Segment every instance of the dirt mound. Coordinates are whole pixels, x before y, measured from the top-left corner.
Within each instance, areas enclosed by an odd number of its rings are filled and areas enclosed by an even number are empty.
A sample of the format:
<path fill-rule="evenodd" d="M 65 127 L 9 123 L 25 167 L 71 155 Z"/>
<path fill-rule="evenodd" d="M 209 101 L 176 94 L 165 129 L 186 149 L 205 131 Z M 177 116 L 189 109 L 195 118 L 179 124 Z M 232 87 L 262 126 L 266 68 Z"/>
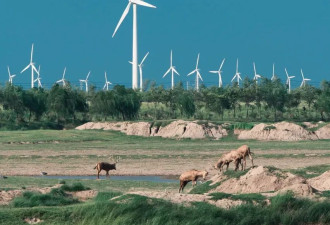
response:
<path fill-rule="evenodd" d="M 276 192 L 293 191 L 296 195 L 303 196 L 307 196 L 312 194 L 312 190 L 311 186 L 307 184 L 305 179 L 301 177 L 294 175 L 290 173 L 284 173 L 278 170 L 274 171 L 264 167 L 260 166 L 250 170 L 248 173 L 240 177 L 239 179 L 233 178 L 224 181 L 214 190 L 217 192 L 221 192 L 233 194 L 240 193 L 253 193 L 272 192 Z M 223 178 L 220 179 L 223 180 Z"/>
<path fill-rule="evenodd" d="M 227 209 L 243 204 L 243 201 L 239 200 L 224 199 L 218 200 L 211 200 L 211 196 L 199 194 L 188 194 L 176 193 L 162 192 L 140 191 L 136 191 L 134 192 L 130 192 L 127 194 L 135 194 L 145 196 L 151 198 L 163 199 L 172 202 L 172 203 L 189 205 L 192 202 L 206 202 L 210 204 L 214 205 L 218 207 Z"/>
<path fill-rule="evenodd" d="M 313 178 L 307 180 L 308 184 L 312 186 L 315 189 L 319 191 L 329 191 L 330 189 L 330 171 L 328 171 L 317 177 Z"/>
<path fill-rule="evenodd" d="M 22 194 L 24 192 L 21 190 L 11 190 L 7 191 L 0 191 L 0 205 L 8 205 L 10 201 L 11 201 L 16 197 Z"/>
<path fill-rule="evenodd" d="M 73 195 L 72 196 L 76 198 L 80 201 L 86 201 L 95 197 L 98 193 L 98 191 L 92 190 L 88 190 L 84 191 L 72 192 L 69 193 Z"/>
<path fill-rule="evenodd" d="M 223 137 L 228 135 L 227 131 L 220 126 L 211 123 L 199 124 L 195 121 L 192 122 L 188 121 L 179 120 L 173 122 L 166 126 L 159 126 L 161 127 L 152 126 L 152 124 L 147 122 L 134 122 L 136 123 L 124 122 L 108 123 L 106 122 L 102 123 L 98 122 L 94 123 L 93 122 L 89 122 L 76 128 L 78 130 L 94 129 L 113 130 L 122 132 L 128 135 L 147 136 L 158 136 L 166 138 L 181 138 L 202 139 L 208 137 L 219 139 Z"/>
<path fill-rule="evenodd" d="M 327 125 L 322 127 L 315 132 L 315 133 L 318 137 L 320 139 L 330 139 L 330 124 Z"/>
<path fill-rule="evenodd" d="M 238 135 L 238 139 L 246 139 L 267 140 L 272 140 L 289 141 L 312 140 L 317 140 L 318 138 L 315 133 L 306 130 L 302 127 L 296 124 L 292 123 L 284 122 L 279 122 L 281 123 L 277 123 L 269 125 L 262 123 L 257 125 L 250 130 L 243 131 Z"/>

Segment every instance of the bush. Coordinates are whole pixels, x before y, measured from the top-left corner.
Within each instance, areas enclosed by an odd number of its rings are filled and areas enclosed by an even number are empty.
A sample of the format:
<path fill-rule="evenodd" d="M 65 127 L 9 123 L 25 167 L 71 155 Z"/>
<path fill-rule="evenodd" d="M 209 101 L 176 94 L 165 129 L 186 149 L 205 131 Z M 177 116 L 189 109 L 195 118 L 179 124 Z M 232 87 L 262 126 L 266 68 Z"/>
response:
<path fill-rule="evenodd" d="M 81 191 L 90 190 L 90 188 L 86 187 L 81 183 L 73 183 L 71 186 L 66 184 L 62 185 L 60 188 L 61 190 L 70 192 L 74 192 Z"/>
<path fill-rule="evenodd" d="M 213 185 L 209 185 L 213 182 L 212 181 L 208 181 L 200 185 L 197 185 L 188 193 L 193 194 L 202 194 L 206 193 L 220 185 L 220 183 L 217 183 Z"/>
<path fill-rule="evenodd" d="M 22 196 L 16 198 L 12 201 L 12 205 L 17 208 L 24 207 L 46 206 L 60 206 L 74 204 L 80 202 L 77 200 L 72 198 L 66 194 L 63 190 L 59 189 L 52 189 L 51 193 L 46 194 L 42 194 L 33 192 L 24 192 Z"/>

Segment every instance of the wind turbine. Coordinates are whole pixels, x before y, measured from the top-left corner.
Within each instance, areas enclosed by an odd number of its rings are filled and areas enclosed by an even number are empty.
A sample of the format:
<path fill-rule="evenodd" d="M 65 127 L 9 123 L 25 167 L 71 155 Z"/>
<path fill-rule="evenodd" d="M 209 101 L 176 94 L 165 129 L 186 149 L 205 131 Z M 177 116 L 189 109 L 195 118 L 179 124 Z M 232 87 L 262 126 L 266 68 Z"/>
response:
<path fill-rule="evenodd" d="M 140 79 L 140 90 L 142 93 L 143 89 L 143 70 L 142 72 L 143 63 L 146 59 L 149 54 L 149 52 L 147 52 L 147 53 L 144 57 L 141 62 L 138 66 L 139 67 Z"/>
<path fill-rule="evenodd" d="M 296 76 L 289 76 L 289 75 L 286 68 L 285 67 L 286 76 L 287 74 L 287 79 L 286 83 L 288 86 L 288 93 L 292 92 L 291 91 L 291 79 L 292 79 Z"/>
<path fill-rule="evenodd" d="M 222 80 L 221 73 L 222 71 L 221 70 L 223 65 L 225 61 L 225 58 L 224 58 L 220 66 L 218 71 L 209 71 L 210 73 L 214 73 L 219 75 L 219 87 L 222 87 Z"/>
<path fill-rule="evenodd" d="M 38 72 L 33 61 L 33 52 L 34 44 L 32 44 L 31 53 L 30 63 L 20 72 L 22 73 L 29 68 L 31 68 L 31 88 L 35 87 L 34 86 L 34 73 L 35 71 L 38 75 Z"/>
<path fill-rule="evenodd" d="M 254 71 L 254 76 L 253 80 L 257 81 L 255 82 L 257 83 L 259 78 L 261 78 L 261 75 L 257 74 L 255 63 L 253 61 Z"/>
<path fill-rule="evenodd" d="M 118 29 L 125 18 L 129 12 L 131 5 L 133 5 L 133 41 L 132 60 L 132 88 L 137 90 L 138 86 L 138 54 L 137 33 L 137 5 L 154 8 L 156 8 L 156 6 L 152 5 L 141 0 L 129 0 L 129 2 L 122 15 L 118 23 L 112 36 L 113 37 L 114 37 Z"/>
<path fill-rule="evenodd" d="M 173 65 L 173 56 L 172 51 L 171 49 L 170 63 L 170 67 L 167 71 L 163 76 L 163 79 L 170 71 L 171 73 L 171 88 L 173 91 L 174 87 L 174 73 L 175 73 L 180 76 L 179 74 Z"/>
<path fill-rule="evenodd" d="M 203 82 L 203 80 L 199 71 L 198 65 L 199 63 L 199 58 L 200 54 L 198 54 L 197 61 L 196 65 L 195 70 L 194 70 L 187 75 L 188 76 L 192 75 L 192 74 L 196 73 L 196 78 L 195 82 L 196 86 L 196 90 L 198 93 L 199 89 L 199 80 L 200 78 Z"/>
<path fill-rule="evenodd" d="M 237 58 L 236 72 L 236 73 L 232 79 L 231 82 L 233 82 L 236 77 L 238 85 L 239 87 L 239 80 L 242 80 L 241 76 L 240 78 L 240 73 L 238 71 L 238 60 Z"/>
<path fill-rule="evenodd" d="M 38 88 L 42 88 L 41 80 L 40 75 L 40 64 L 38 70 L 37 76 L 38 75 L 36 79 L 33 81 L 36 82 L 38 81 Z"/>
<path fill-rule="evenodd" d="M 271 79 L 273 81 L 277 79 L 277 75 L 275 75 L 275 65 L 273 62 L 273 73 Z"/>
<path fill-rule="evenodd" d="M 64 88 L 66 84 L 65 78 L 66 68 L 65 66 L 64 71 L 62 77 L 62 79 L 57 81 L 56 83 L 62 83 Z"/>
<path fill-rule="evenodd" d="M 108 92 L 108 86 L 111 84 L 113 84 L 107 80 L 107 75 L 105 71 L 105 84 L 103 88 L 104 91 L 106 89 Z"/>
<path fill-rule="evenodd" d="M 80 83 L 82 89 L 82 83 L 85 83 L 86 87 L 86 92 L 88 92 L 88 79 L 91 72 L 92 71 L 89 71 L 85 80 L 80 80 L 79 79 Z"/>
<path fill-rule="evenodd" d="M 9 66 L 7 66 L 8 70 L 9 78 L 9 83 L 12 84 L 13 82 L 13 78 L 17 75 L 13 74 L 14 75 L 11 74 Z"/>
<path fill-rule="evenodd" d="M 300 87 L 305 86 L 306 85 L 306 81 L 310 81 L 312 79 L 305 78 L 303 72 L 301 68 L 301 74 L 303 79 L 301 84 Z"/>

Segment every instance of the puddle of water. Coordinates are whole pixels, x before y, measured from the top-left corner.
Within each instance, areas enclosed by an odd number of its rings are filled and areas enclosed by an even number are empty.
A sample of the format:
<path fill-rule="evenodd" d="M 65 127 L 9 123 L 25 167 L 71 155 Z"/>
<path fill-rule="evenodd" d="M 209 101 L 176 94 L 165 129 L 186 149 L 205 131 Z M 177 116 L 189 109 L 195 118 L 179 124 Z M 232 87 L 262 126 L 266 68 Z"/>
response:
<path fill-rule="evenodd" d="M 101 178 L 102 180 L 107 179 L 119 181 L 137 181 L 163 183 L 178 183 L 178 180 L 176 179 L 171 179 L 160 176 L 110 176 L 110 178 L 105 176 L 100 176 L 100 180 Z M 58 179 L 62 180 L 69 179 L 90 180 L 96 180 L 97 178 L 97 176 L 93 175 L 95 176 L 36 176 L 34 177 L 49 179 Z"/>

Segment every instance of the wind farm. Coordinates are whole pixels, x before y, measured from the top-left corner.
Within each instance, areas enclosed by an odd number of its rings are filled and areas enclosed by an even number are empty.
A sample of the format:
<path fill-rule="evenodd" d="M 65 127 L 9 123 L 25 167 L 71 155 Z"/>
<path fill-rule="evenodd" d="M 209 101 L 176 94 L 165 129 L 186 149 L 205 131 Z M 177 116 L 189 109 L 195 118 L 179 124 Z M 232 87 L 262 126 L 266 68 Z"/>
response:
<path fill-rule="evenodd" d="M 56 2 L 11 0 L 0 2 L 0 18 L 1 24 L 0 47 L 0 224 L 135 224 L 139 225 L 168 224 L 284 224 L 330 224 L 330 164 L 330 82 L 328 73 L 330 56 L 329 3 L 325 1 L 308 2 L 280 1 L 177 1 L 134 0 L 116 1 L 72 1 Z"/>

